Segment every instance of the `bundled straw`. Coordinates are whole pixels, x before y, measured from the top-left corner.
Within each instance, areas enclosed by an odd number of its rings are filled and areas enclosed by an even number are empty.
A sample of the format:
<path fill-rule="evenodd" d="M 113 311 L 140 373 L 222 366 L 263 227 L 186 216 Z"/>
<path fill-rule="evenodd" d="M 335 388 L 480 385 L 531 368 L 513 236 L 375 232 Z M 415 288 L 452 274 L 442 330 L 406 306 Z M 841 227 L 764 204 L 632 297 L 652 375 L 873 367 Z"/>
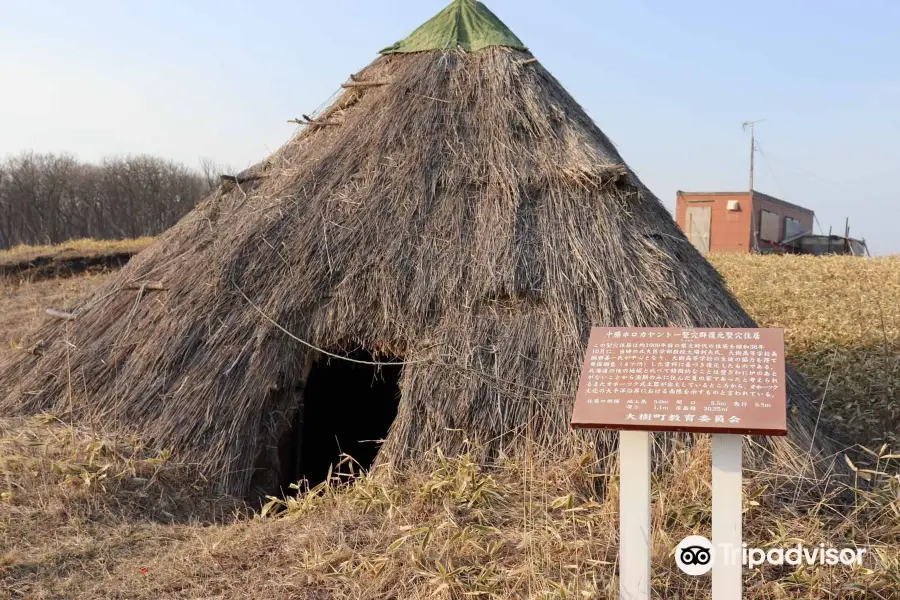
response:
<path fill-rule="evenodd" d="M 380 456 L 381 462 L 404 463 L 438 444 L 452 454 L 467 437 L 490 455 L 514 453 L 530 444 L 559 457 L 573 447 L 568 422 L 590 326 L 754 327 L 714 270 L 682 235 L 666 210 L 627 167 L 613 145 L 551 75 L 525 51 L 494 46 L 477 52 L 439 51 L 381 56 L 354 79 L 381 85 L 346 87 L 333 104 L 269 159 L 227 182 L 71 312 L 76 320 L 50 319 L 36 334 L 43 352 L 22 355 L 0 367 L 0 409 L 4 414 L 50 411 L 118 432 L 139 434 L 214 473 L 226 492 L 246 495 L 265 447 L 276 445 L 302 404 L 303 377 L 317 348 L 339 355 L 359 347 L 404 358 L 399 413 Z M 790 442 L 778 441 L 767 448 L 802 469 L 817 414 L 797 377 L 790 371 Z M 600 458 L 614 447 L 612 434 L 588 433 Z"/>

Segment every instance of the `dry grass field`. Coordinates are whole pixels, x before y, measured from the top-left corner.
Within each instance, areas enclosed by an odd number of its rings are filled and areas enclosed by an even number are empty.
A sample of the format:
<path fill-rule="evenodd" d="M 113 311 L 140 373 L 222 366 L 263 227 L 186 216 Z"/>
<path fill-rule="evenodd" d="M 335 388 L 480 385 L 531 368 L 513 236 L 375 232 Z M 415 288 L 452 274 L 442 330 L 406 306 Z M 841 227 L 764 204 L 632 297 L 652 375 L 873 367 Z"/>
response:
<path fill-rule="evenodd" d="M 28 332 L 36 328 L 46 316 L 45 309 L 50 308 L 68 306 L 104 280 L 107 275 L 101 273 L 81 275 L 76 277 L 30 281 L 27 280 L 15 283 L 0 279 L 0 354 L 21 350 Z"/>
<path fill-rule="evenodd" d="M 120 252 L 136 252 L 147 246 L 154 238 L 144 237 L 144 238 L 120 240 L 103 240 L 85 239 L 73 240 L 60 245 L 29 246 L 25 245 L 14 247 L 8 250 L 0 251 L 0 265 L 9 265 L 14 263 L 32 260 L 42 257 L 54 258 L 63 256 L 82 257 L 87 257 Z"/>
<path fill-rule="evenodd" d="M 594 497 L 585 483 L 585 459 L 551 467 L 514 463 L 478 464 L 468 455 L 444 457 L 437 449 L 415 472 L 375 473 L 346 484 L 341 476 L 295 498 L 274 499 L 258 511 L 212 493 L 201 474 L 169 452 L 151 452 L 135 439 L 96 439 L 87 423 L 75 427 L 47 416 L 0 421 L 0 598 L 374 598 L 395 599 L 453 598 L 617 598 L 617 478 L 609 477 L 605 495 Z M 748 598 L 900 598 L 900 369 L 900 258 L 879 259 L 787 257 L 715 256 L 711 259 L 759 325 L 785 328 L 790 359 L 821 392 L 821 422 L 834 426 L 855 475 L 851 479 L 802 480 L 789 473 L 746 473 L 745 539 L 758 544 L 856 544 L 869 550 L 862 568 L 764 568 L 744 573 Z M 656 597 L 708 598 L 709 578 L 688 578 L 675 568 L 671 549 L 687 533 L 710 534 L 710 507 L 708 438 L 694 450 L 675 453 L 664 475 L 654 481 L 653 586 Z M 8 280 L 0 286 L 0 354 L 28 348 L 27 334 L 49 306 L 62 309 L 105 277 L 94 275 L 38 281 Z"/>
<path fill-rule="evenodd" d="M 847 257 L 715 255 L 711 260 L 743 305 L 760 326 L 784 328 L 788 358 L 825 396 L 821 419 L 835 425 L 844 442 L 865 443 L 872 446 L 888 443 L 896 450 L 900 450 L 900 298 L 900 256 L 869 259 Z"/>
<path fill-rule="evenodd" d="M 133 240 L 109 241 L 100 241 L 88 239 L 74 240 L 58 246 L 20 246 L 4 251 L 0 251 L 0 279 L 9 282 L 31 281 L 54 278 L 62 278 L 102 272 L 120 267 L 126 263 L 131 256 L 144 248 L 153 240 L 146 237 Z"/>

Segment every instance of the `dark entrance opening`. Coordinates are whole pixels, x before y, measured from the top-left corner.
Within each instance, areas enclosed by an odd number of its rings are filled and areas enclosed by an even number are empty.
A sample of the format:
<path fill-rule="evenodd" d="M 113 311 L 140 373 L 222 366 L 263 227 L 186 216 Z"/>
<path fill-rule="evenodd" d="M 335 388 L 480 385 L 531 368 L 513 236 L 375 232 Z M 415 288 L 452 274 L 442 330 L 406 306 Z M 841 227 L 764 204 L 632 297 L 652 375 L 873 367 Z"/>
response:
<path fill-rule="evenodd" d="M 342 454 L 349 455 L 366 470 L 372 466 L 380 446 L 397 414 L 400 396 L 399 381 L 402 366 L 398 365 L 383 366 L 362 364 L 321 355 L 312 366 L 302 393 L 301 405 L 294 422 L 294 452 L 299 451 L 299 459 L 281 464 L 294 466 L 282 472 L 282 489 L 287 490 L 290 484 L 305 480 L 312 487 L 325 480 L 330 467 L 340 462 Z M 351 359 L 372 362 L 401 362 L 397 358 L 381 356 L 375 357 L 367 350 L 358 350 L 347 355 Z"/>

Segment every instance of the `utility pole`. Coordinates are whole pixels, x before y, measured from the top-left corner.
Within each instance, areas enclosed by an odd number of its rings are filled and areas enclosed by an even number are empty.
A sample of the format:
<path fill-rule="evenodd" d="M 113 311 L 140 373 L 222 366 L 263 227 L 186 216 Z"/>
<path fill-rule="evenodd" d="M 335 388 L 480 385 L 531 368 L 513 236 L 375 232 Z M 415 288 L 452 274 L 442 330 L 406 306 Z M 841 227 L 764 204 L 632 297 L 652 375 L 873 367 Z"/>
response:
<path fill-rule="evenodd" d="M 757 119 L 759 120 L 745 122 L 741 125 L 745 132 L 749 126 L 751 132 L 750 149 L 749 184 L 749 198 L 751 213 L 752 235 L 752 251 L 758 251 L 758 240 L 759 234 L 758 229 L 759 225 L 756 221 L 756 211 L 752 209 L 753 199 L 754 177 L 754 160 L 756 147 L 755 140 L 755 125 L 766 119 Z"/>
<path fill-rule="evenodd" d="M 754 183 L 754 160 L 756 147 L 755 142 L 755 125 L 760 122 L 764 121 L 766 119 L 760 119 L 755 121 L 748 121 L 743 123 L 742 126 L 745 131 L 749 128 L 751 132 L 750 149 L 749 185 L 749 190 L 752 195 Z"/>

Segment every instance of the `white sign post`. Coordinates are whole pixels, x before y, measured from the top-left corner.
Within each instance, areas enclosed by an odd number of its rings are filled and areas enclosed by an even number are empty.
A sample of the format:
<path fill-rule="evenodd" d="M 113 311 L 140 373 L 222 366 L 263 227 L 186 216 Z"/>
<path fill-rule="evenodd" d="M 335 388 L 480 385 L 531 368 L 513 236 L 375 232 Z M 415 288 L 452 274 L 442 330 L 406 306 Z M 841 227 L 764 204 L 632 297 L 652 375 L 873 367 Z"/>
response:
<path fill-rule="evenodd" d="M 741 598 L 742 590 L 742 514 L 743 510 L 742 485 L 742 435 L 714 434 L 712 438 L 712 542 L 716 557 L 712 572 L 712 595 L 714 600 L 737 600 Z"/>
<path fill-rule="evenodd" d="M 620 541 L 619 560 L 620 600 L 650 600 L 650 577 L 651 573 L 650 548 L 650 509 L 651 505 L 650 476 L 650 455 L 651 433 L 646 431 L 619 431 L 620 501 Z"/>

